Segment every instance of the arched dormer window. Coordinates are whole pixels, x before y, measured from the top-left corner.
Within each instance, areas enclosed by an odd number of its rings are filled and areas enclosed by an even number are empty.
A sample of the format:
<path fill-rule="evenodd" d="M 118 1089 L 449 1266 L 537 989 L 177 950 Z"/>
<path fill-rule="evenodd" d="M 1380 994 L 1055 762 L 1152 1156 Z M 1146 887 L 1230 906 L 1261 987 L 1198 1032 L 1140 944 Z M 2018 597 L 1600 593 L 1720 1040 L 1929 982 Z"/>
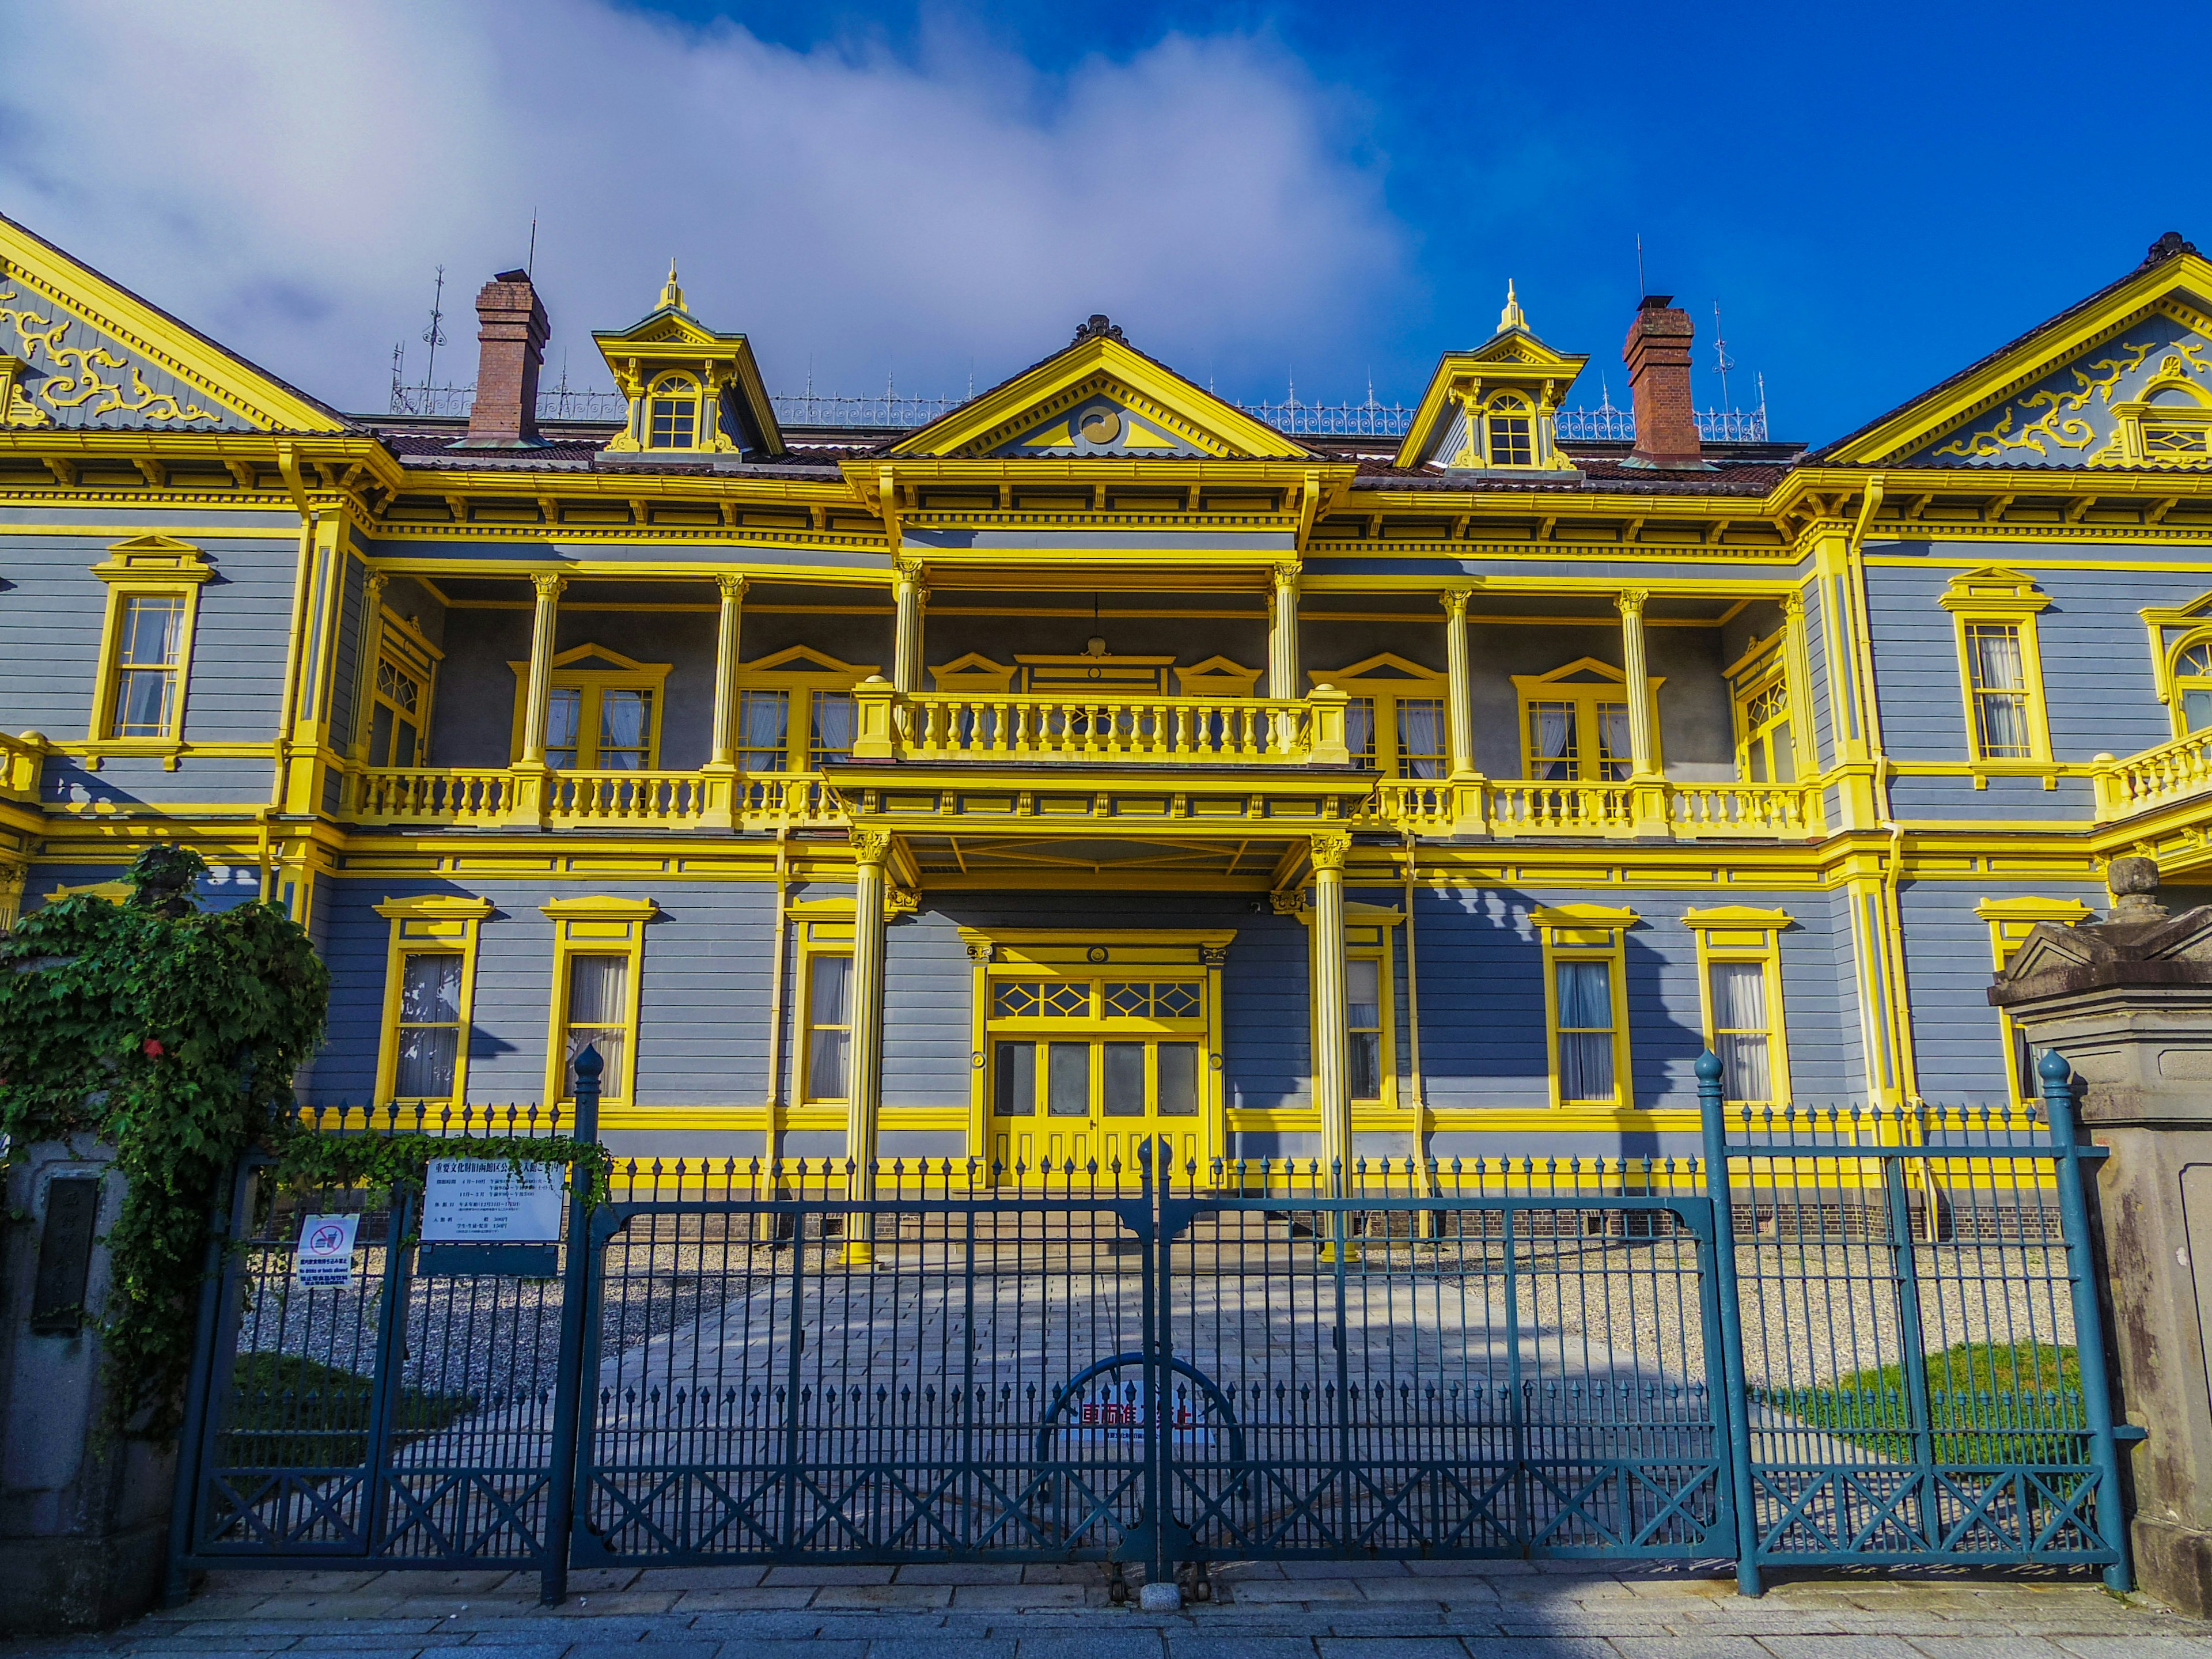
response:
<path fill-rule="evenodd" d="M 2184 735 L 2212 727 L 2212 635 L 2197 636 L 2185 642 L 2175 656 L 2172 671 L 2173 694 L 2180 713 Z"/>
<path fill-rule="evenodd" d="M 647 447 L 652 449 L 690 449 L 696 447 L 699 421 L 699 391 L 697 380 L 685 374 L 666 374 L 655 382 L 648 397 Z"/>
<path fill-rule="evenodd" d="M 1517 392 L 1502 392 L 1492 397 L 1486 406 L 1484 422 L 1488 465 L 1494 467 L 1528 467 L 1535 465 L 1535 411 L 1528 399 Z"/>

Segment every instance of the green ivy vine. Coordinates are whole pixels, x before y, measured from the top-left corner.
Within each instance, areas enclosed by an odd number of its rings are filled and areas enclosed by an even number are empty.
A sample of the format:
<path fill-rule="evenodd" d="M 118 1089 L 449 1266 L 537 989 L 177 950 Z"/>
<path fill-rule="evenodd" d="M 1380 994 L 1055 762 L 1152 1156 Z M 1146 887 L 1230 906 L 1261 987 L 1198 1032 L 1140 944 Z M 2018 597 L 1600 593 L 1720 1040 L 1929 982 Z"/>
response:
<path fill-rule="evenodd" d="M 420 1182 L 430 1158 L 455 1156 L 589 1165 L 593 1198 L 605 1196 L 607 1160 L 599 1147 L 568 1139 L 317 1133 L 301 1122 L 292 1079 L 322 1042 L 331 980 L 304 932 L 280 906 L 258 902 L 206 914 L 192 896 L 205 862 L 191 849 L 161 844 L 142 852 L 127 872 L 131 895 L 121 905 L 89 894 L 66 898 L 24 917 L 0 944 L 0 1130 L 10 1154 L 33 1142 L 85 1139 L 111 1146 L 127 1194 L 108 1236 L 112 1285 L 100 1329 L 108 1431 L 164 1441 L 177 1431 L 214 1215 L 238 1158 L 256 1149 L 274 1156 L 272 1188 L 372 1188 Z"/>

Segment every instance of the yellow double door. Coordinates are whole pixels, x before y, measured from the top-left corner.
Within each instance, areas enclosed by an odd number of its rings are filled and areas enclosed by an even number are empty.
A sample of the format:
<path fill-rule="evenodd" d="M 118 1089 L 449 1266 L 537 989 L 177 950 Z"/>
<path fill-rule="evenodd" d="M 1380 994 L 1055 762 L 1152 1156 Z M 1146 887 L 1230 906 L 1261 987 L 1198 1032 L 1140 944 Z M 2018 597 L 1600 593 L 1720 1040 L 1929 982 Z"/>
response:
<path fill-rule="evenodd" d="M 990 1048 L 989 1130 L 991 1157 L 1002 1181 L 1048 1176 L 1080 1185 L 1095 1179 L 1101 1184 L 1133 1185 L 1140 1179 L 1142 1157 L 1170 1159 L 1176 1185 L 1203 1178 L 1205 1045 L 1194 1037 L 1069 1035 L 993 1037 Z"/>

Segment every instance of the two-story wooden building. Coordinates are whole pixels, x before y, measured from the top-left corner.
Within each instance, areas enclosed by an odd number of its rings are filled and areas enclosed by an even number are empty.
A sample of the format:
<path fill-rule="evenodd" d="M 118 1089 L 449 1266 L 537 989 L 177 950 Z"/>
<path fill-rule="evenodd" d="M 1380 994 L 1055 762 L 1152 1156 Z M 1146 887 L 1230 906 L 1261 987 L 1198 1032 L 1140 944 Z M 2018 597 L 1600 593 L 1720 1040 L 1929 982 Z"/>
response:
<path fill-rule="evenodd" d="M 188 842 L 216 868 L 210 902 L 272 897 L 305 921 L 337 976 L 329 1043 L 302 1085 L 313 1101 L 557 1099 L 586 1042 L 606 1056 L 606 1139 L 635 1152 L 1123 1162 L 1150 1136 L 1190 1158 L 1634 1153 L 1692 1149 L 1694 1057 L 1712 1045 L 1738 1101 L 2004 1100 L 2022 1086 L 2016 1048 L 1982 988 L 2033 922 L 2087 916 L 2112 855 L 2146 850 L 2184 887 L 2212 865 L 2212 264 L 2171 234 L 2120 280 L 1859 432 L 1819 447 L 1705 441 L 1689 399 L 1689 319 L 1655 295 L 1629 327 L 1633 440 L 1563 439 L 1586 359 L 1542 341 L 1514 303 L 1480 344 L 1445 352 L 1402 435 L 1285 433 L 1196 386 L 1096 316 L 1036 365 L 915 429 L 786 427 L 744 336 L 708 327 L 672 281 L 641 322 L 592 336 L 628 406 L 623 424 L 537 421 L 545 312 L 519 271 L 482 290 L 478 391 L 467 420 L 346 416 L 283 384 L 17 226 L 0 221 L 0 882 L 7 913 L 110 884 L 149 838 Z"/>

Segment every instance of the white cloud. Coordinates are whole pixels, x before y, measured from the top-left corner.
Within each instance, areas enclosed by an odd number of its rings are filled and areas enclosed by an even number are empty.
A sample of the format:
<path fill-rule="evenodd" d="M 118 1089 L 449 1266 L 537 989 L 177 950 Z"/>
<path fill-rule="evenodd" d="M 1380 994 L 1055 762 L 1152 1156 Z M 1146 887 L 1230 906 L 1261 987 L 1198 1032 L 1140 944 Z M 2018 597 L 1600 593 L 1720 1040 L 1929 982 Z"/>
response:
<path fill-rule="evenodd" d="M 555 323 L 548 370 L 605 384 L 587 331 L 625 325 L 650 307 L 672 253 L 703 321 L 750 333 L 773 386 L 796 388 L 811 364 L 820 390 L 875 391 L 894 365 L 903 392 L 962 391 L 972 361 L 981 386 L 1048 353 L 1091 311 L 1111 312 L 1137 344 L 1227 392 L 1367 331 L 1360 314 L 1401 284 L 1404 234 L 1385 207 L 1376 169 L 1348 155 L 1357 112 L 1264 40 L 1172 35 L 1127 60 L 1091 59 L 1054 76 L 968 39 L 904 58 L 866 44 L 793 52 L 728 25 L 693 31 L 590 0 L 496 3 L 76 3 L 9 9 L 0 25 L 0 209 L 305 389 L 350 407 L 380 407 L 392 342 L 404 338 L 416 374 L 432 266 L 447 266 L 449 324 L 440 380 L 473 374 L 473 290 L 492 271 L 522 260 L 533 210 L 540 218 L 538 275 Z"/>

